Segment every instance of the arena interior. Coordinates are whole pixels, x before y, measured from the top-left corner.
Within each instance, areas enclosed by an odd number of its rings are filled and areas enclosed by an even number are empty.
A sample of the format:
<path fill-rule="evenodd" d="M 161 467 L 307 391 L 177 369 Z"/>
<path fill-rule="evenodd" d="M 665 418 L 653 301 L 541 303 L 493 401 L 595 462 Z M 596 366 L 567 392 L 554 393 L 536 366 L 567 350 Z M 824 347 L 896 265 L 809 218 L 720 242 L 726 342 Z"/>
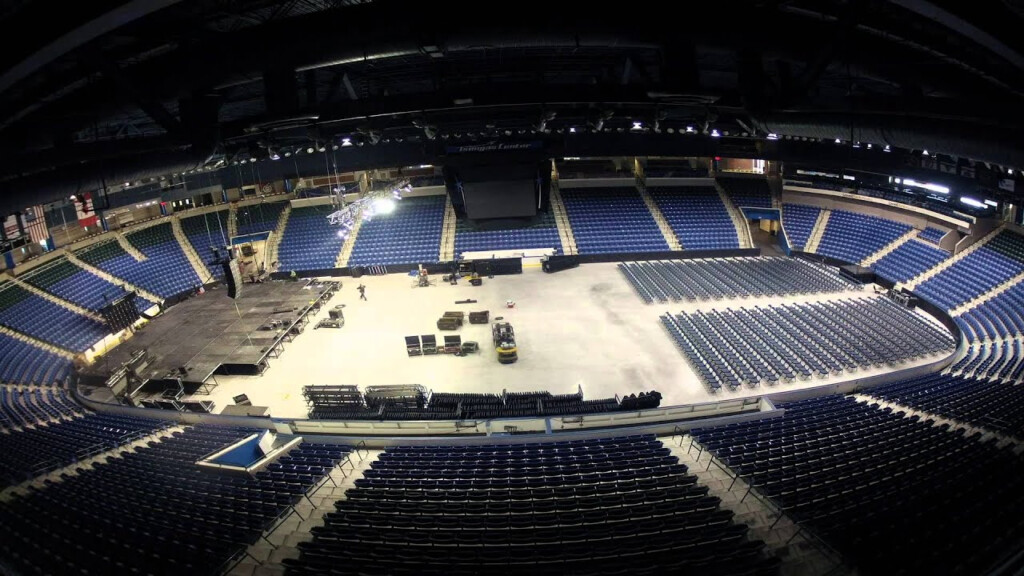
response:
<path fill-rule="evenodd" d="M 365 0 L 141 1 L 3 4 L 0 29 L 17 38 L 0 60 L 0 541 L 0 574 L 461 575 L 1024 575 L 1024 194 L 1024 73 L 1024 5 L 1009 1 L 980 6 L 947 0 L 838 0 L 606 5 L 518 3 L 509 6 Z"/>

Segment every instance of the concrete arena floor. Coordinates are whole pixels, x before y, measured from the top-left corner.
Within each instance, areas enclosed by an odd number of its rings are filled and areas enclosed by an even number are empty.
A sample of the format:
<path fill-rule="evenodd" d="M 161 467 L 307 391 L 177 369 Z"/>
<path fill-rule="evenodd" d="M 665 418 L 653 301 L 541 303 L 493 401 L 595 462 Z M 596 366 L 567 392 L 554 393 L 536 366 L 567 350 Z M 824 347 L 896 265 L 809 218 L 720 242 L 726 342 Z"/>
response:
<path fill-rule="evenodd" d="M 211 395 L 195 397 L 215 401 L 217 413 L 232 402 L 231 397 L 245 392 L 254 405 L 269 406 L 272 417 L 306 417 L 302 387 L 311 384 L 357 384 L 361 386 L 392 384 L 419 384 L 436 391 L 457 392 L 546 391 L 571 394 L 580 386 L 588 400 L 658 389 L 663 395 L 663 405 L 691 404 L 829 384 L 889 371 L 877 369 L 768 387 L 747 388 L 710 394 L 665 332 L 658 318 L 663 312 L 843 298 L 867 294 L 871 291 L 791 299 L 768 298 L 698 303 L 643 304 L 614 264 L 590 264 L 554 274 L 545 274 L 538 268 L 526 268 L 523 274 L 485 279 L 482 287 L 472 287 L 464 281 L 453 287 L 436 277 L 436 285 L 426 288 L 413 287 L 416 279 L 402 274 L 343 280 L 344 286 L 328 305 L 345 304 L 346 325 L 341 329 L 312 329 L 318 320 L 327 316 L 327 307 L 319 312 L 303 334 L 287 345 L 281 357 L 270 361 L 270 369 L 262 376 L 216 376 L 219 385 Z M 490 310 L 492 319 L 502 315 L 515 328 L 520 358 L 516 364 L 500 366 L 490 345 L 490 325 L 465 325 L 455 333 L 438 331 L 435 321 L 447 310 L 475 311 Z M 467 357 L 446 356 L 407 357 L 403 336 L 434 334 L 441 343 L 444 334 L 459 334 L 463 341 L 478 340 L 482 351 Z M 368 301 L 360 301 L 356 286 L 365 283 Z M 908 368 L 937 360 L 938 356 L 899 366 Z M 456 305 L 453 301 L 474 298 L 479 303 Z M 516 301 L 515 309 L 505 308 L 507 298 Z"/>

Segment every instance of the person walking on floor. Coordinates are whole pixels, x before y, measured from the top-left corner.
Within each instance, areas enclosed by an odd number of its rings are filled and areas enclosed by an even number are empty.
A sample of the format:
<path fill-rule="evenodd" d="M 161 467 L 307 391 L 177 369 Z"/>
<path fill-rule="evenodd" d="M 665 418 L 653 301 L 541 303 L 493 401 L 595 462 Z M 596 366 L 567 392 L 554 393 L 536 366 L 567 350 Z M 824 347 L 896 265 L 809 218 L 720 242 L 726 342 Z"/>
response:
<path fill-rule="evenodd" d="M 364 301 L 368 300 L 367 299 L 365 295 L 365 289 L 366 287 L 364 285 L 360 284 L 357 288 L 360 294 L 360 299 Z"/>

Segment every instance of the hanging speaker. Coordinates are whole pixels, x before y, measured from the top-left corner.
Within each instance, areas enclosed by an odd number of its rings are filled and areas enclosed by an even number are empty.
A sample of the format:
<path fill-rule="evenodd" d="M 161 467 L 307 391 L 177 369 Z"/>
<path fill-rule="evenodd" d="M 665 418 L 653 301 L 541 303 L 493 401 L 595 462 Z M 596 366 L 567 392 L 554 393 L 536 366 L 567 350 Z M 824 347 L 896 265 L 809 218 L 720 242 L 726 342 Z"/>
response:
<path fill-rule="evenodd" d="M 224 274 L 224 280 L 227 286 L 227 293 L 229 298 L 236 299 L 241 297 L 242 293 L 242 279 L 237 258 L 232 260 L 223 262 L 222 266 Z"/>

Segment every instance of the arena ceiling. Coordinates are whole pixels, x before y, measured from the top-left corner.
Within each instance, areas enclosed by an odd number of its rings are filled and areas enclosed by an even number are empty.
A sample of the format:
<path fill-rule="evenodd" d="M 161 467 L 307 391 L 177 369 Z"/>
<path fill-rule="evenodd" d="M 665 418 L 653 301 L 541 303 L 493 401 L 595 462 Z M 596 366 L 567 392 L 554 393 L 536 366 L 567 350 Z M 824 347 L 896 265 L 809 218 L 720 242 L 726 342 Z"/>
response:
<path fill-rule="evenodd" d="M 238 158 L 268 156 L 317 144 L 396 145 L 438 149 L 451 142 L 528 136 L 546 139 L 647 135 L 655 140 L 693 128 L 700 137 L 718 129 L 724 137 L 710 150 L 777 157 L 813 157 L 836 139 L 886 144 L 908 153 L 924 149 L 1014 168 L 1024 167 L 1024 37 L 1024 1 L 894 0 L 784 0 L 606 4 L 523 0 L 515 3 L 340 0 L 95 0 L 54 5 L 20 0 L 0 3 L 0 34 L 19 39 L 0 54 L 0 174 L 4 206 L 27 193 L 44 202 L 60 196 L 68 187 L 129 180 L 208 166 L 226 166 Z"/>

